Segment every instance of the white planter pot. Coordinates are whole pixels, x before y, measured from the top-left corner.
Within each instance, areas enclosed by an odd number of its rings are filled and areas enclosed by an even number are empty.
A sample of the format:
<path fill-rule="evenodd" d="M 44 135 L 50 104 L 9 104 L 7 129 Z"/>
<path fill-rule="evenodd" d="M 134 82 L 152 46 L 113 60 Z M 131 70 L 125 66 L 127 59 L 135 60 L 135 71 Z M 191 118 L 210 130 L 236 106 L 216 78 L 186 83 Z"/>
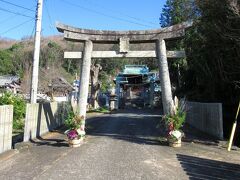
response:
<path fill-rule="evenodd" d="M 81 139 L 76 139 L 70 140 L 69 138 L 68 142 L 70 147 L 78 147 L 82 144 L 83 138 L 79 138 Z"/>
<path fill-rule="evenodd" d="M 181 138 L 177 140 L 175 139 L 169 138 L 168 140 L 170 148 L 171 147 L 181 147 Z"/>

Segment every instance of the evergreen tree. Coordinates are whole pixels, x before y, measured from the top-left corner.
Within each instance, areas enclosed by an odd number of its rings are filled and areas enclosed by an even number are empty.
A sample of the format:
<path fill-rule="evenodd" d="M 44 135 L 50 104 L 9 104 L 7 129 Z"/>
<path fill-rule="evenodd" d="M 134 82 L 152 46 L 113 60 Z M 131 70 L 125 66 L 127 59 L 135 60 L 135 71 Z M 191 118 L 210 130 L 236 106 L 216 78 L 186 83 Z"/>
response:
<path fill-rule="evenodd" d="M 199 14 L 196 7 L 195 2 L 194 0 L 167 0 L 165 4 L 159 19 L 161 27 L 165 27 L 180 23 L 186 21 L 190 20 L 194 18 Z"/>
<path fill-rule="evenodd" d="M 167 0 L 160 17 L 160 23 L 161 27 L 165 27 L 170 26 L 190 20 L 197 18 L 199 15 L 196 5 L 194 0 Z M 187 68 L 187 63 L 186 58 L 180 58 L 178 59 L 170 60 L 168 64 L 169 64 L 171 83 L 173 87 L 174 92 L 172 93 L 175 95 L 181 96 L 181 88 L 183 83 L 182 76 L 186 70 Z M 171 50 L 184 50 L 184 39 L 178 39 L 180 40 L 168 41 L 166 42 L 167 48 Z"/>
<path fill-rule="evenodd" d="M 185 85 L 185 93 L 187 93 L 189 99 L 210 102 L 219 102 L 223 103 L 224 136 L 228 136 L 231 128 L 231 120 L 233 120 L 236 112 L 236 108 L 240 98 L 240 30 L 240 2 L 236 0 L 224 0 L 220 1 L 216 0 L 206 1 L 197 0 L 197 4 L 200 10 L 201 15 L 199 19 L 195 24 L 188 34 L 185 42 L 187 54 L 188 70 L 184 77 Z M 238 139 L 240 139 L 240 135 L 238 135 Z"/>
<path fill-rule="evenodd" d="M 162 12 L 159 19 L 160 21 L 161 28 L 162 27 L 166 27 L 172 25 L 172 21 L 171 20 L 172 16 L 170 15 L 173 13 L 171 13 L 173 10 L 173 0 L 167 0 L 165 5 L 164 6 L 162 10 Z"/>
<path fill-rule="evenodd" d="M 211 101 L 221 101 L 230 104 L 234 103 L 239 94 L 235 94 L 239 91 L 240 83 L 239 76 L 240 78 L 240 53 L 240 32 L 239 30 L 240 26 L 239 3 L 236 1 L 222 0 L 224 1 L 211 0 L 213 1 L 198 1 L 198 5 L 201 11 L 201 16 L 198 23 L 197 23 L 186 41 L 189 68 L 192 75 L 191 80 L 194 76 L 193 84 L 185 89 L 191 89 L 197 93 L 195 94 L 200 94 L 199 99 L 203 99 Z M 185 78 L 188 81 L 189 76 Z"/>

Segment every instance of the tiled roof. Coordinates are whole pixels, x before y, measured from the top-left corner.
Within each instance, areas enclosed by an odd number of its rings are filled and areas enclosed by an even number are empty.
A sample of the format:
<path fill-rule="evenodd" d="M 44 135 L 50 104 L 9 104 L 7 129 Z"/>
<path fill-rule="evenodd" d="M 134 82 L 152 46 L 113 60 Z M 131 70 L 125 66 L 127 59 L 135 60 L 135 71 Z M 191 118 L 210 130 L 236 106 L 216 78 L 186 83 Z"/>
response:
<path fill-rule="evenodd" d="M 74 89 L 74 87 L 63 78 L 61 77 L 57 77 L 59 78 L 52 79 L 52 83 L 51 86 L 54 90 L 58 90 L 62 89 L 64 90 L 68 90 L 70 91 Z"/>
<path fill-rule="evenodd" d="M 5 76 L 0 76 L 0 86 L 4 86 L 8 84 L 10 84 L 14 82 L 18 82 L 20 78 L 18 76 L 4 75 Z"/>

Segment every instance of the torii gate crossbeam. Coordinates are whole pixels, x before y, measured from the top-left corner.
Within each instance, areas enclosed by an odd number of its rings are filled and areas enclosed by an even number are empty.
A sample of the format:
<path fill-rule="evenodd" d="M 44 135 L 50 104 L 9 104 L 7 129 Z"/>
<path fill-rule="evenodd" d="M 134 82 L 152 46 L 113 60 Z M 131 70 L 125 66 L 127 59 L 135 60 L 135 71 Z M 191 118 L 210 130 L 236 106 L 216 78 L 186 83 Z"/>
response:
<path fill-rule="evenodd" d="M 156 51 L 129 51 L 126 53 L 120 53 L 116 51 L 93 51 L 91 57 L 94 58 L 138 58 L 142 57 L 149 58 L 157 58 Z M 185 55 L 185 51 L 167 51 L 167 57 L 170 58 L 183 58 L 187 55 Z M 73 59 L 82 59 L 82 52 L 64 52 L 64 58 Z"/>

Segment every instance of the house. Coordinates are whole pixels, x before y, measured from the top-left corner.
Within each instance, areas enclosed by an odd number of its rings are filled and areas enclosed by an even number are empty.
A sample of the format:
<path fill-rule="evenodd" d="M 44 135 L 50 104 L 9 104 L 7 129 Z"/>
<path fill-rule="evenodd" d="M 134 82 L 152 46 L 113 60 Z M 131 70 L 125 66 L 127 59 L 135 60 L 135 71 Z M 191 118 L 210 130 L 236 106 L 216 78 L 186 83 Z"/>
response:
<path fill-rule="evenodd" d="M 0 91 L 4 91 L 7 90 L 13 92 L 15 94 L 21 92 L 21 88 L 20 85 L 21 83 L 20 78 L 19 76 L 7 75 L 2 75 L 4 76 L 0 76 Z"/>
<path fill-rule="evenodd" d="M 57 101 L 67 101 L 69 99 L 69 95 L 71 94 L 74 89 L 74 87 L 63 78 L 62 77 L 58 77 L 53 79 L 52 80 L 51 84 L 49 84 L 49 90 L 50 94 L 56 102 Z"/>

